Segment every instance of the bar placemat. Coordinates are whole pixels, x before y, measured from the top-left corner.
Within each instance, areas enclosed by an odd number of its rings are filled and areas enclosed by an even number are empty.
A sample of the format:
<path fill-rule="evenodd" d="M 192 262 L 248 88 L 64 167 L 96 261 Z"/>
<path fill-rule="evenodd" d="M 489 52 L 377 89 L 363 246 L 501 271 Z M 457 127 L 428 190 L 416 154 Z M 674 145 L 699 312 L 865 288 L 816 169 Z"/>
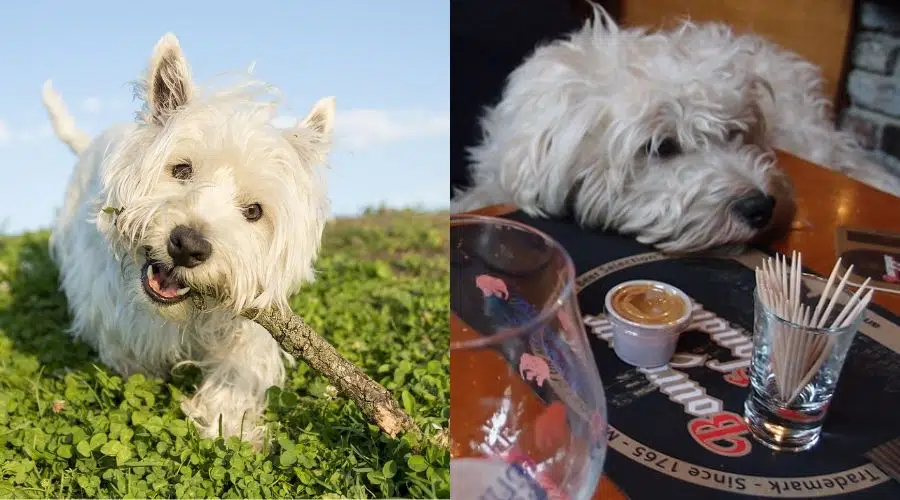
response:
<path fill-rule="evenodd" d="M 605 472 L 631 499 L 656 498 L 664 491 L 666 498 L 785 498 L 900 499 L 900 485 L 865 457 L 866 453 L 900 435 L 900 318 L 881 308 L 872 305 L 848 356 L 818 444 L 811 450 L 797 454 L 773 452 L 752 439 L 742 417 L 748 382 L 749 357 L 752 349 L 754 265 L 767 255 L 759 250 L 737 259 L 713 257 L 672 258 L 618 234 L 582 230 L 572 222 L 535 219 L 519 212 L 506 216 L 545 232 L 565 246 L 575 263 L 581 313 L 606 391 L 610 429 Z M 615 284 L 636 278 L 666 281 L 687 293 L 695 303 L 692 324 L 680 338 L 675 357 L 669 365 L 654 369 L 637 369 L 620 361 L 610 346 L 612 329 L 602 314 L 604 296 Z M 451 300 L 455 314 L 476 328 L 484 321 Z"/>

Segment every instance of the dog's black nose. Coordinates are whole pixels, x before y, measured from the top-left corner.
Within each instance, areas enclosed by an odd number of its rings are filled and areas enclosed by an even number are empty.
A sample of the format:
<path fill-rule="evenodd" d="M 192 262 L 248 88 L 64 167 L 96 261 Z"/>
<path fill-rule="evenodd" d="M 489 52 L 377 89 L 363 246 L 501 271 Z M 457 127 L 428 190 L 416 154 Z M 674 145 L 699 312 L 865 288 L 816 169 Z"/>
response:
<path fill-rule="evenodd" d="M 208 259 L 212 252 L 212 246 L 198 230 L 182 225 L 178 225 L 171 231 L 167 245 L 167 251 L 172 258 L 175 265 L 191 268 L 196 266 Z"/>
<path fill-rule="evenodd" d="M 755 229 L 760 229 L 765 227 L 771 219 L 774 211 L 775 201 L 773 197 L 758 191 L 739 199 L 733 205 L 731 209 L 751 227 Z"/>

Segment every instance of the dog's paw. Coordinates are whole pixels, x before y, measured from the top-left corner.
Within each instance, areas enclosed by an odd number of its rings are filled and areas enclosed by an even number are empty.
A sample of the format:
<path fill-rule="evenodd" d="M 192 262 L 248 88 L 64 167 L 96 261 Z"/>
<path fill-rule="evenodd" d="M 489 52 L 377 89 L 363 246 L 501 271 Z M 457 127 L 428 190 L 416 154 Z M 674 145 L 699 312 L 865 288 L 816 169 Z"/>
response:
<path fill-rule="evenodd" d="M 249 410 L 239 413 L 235 411 L 217 412 L 208 407 L 196 396 L 192 398 L 186 398 L 181 401 L 181 408 L 187 418 L 196 428 L 200 436 L 204 438 L 215 439 L 220 437 L 225 439 L 236 436 L 250 444 L 255 451 L 261 451 L 271 438 L 266 425 L 261 425 L 258 416 Z"/>

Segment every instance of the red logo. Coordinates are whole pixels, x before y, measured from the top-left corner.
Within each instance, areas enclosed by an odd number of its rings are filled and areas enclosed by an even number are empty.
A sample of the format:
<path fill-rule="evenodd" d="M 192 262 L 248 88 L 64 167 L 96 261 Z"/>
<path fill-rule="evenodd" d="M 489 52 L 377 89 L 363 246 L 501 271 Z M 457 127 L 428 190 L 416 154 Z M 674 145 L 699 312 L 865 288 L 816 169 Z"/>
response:
<path fill-rule="evenodd" d="M 512 449 L 508 450 L 504 458 L 505 458 L 506 462 L 512 464 L 519 464 L 526 468 L 529 472 L 533 471 L 536 465 L 534 461 L 517 447 L 513 447 Z"/>
<path fill-rule="evenodd" d="M 749 379 L 746 368 L 740 368 L 735 370 L 724 375 L 723 377 L 725 381 L 734 385 L 741 387 L 747 387 L 749 384 Z"/>
<path fill-rule="evenodd" d="M 817 415 L 808 415 L 796 410 L 786 409 L 788 408 L 780 408 L 776 410 L 776 414 L 786 419 L 792 420 L 796 422 L 805 423 L 811 423 L 816 422 L 821 419 L 821 415 L 827 410 L 828 405 L 826 404 L 819 412 Z"/>
<path fill-rule="evenodd" d="M 719 413 L 707 418 L 703 417 L 696 418 L 688 422 L 688 432 L 695 441 L 707 450 L 719 455 L 729 457 L 739 457 L 749 454 L 752 448 L 750 441 L 743 435 L 749 432 L 747 425 L 741 416 L 727 411 Z"/>

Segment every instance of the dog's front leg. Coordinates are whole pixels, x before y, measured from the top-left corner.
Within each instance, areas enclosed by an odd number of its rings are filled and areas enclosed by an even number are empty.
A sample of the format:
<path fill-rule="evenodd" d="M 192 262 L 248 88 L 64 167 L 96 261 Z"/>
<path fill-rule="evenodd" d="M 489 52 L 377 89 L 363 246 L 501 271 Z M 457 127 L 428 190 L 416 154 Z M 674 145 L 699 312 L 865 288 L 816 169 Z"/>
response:
<path fill-rule="evenodd" d="M 221 341 L 204 346 L 204 358 L 195 362 L 202 370 L 203 380 L 196 393 L 181 403 L 183 411 L 197 426 L 202 436 L 212 438 L 219 436 L 221 419 L 221 433 L 223 437 L 238 436 L 259 448 L 263 444 L 266 430 L 260 421 L 267 404 L 266 391 L 272 386 L 282 386 L 285 378 L 284 355 L 277 343 L 261 326 L 242 318 L 234 321 L 234 332 L 226 332 Z"/>

